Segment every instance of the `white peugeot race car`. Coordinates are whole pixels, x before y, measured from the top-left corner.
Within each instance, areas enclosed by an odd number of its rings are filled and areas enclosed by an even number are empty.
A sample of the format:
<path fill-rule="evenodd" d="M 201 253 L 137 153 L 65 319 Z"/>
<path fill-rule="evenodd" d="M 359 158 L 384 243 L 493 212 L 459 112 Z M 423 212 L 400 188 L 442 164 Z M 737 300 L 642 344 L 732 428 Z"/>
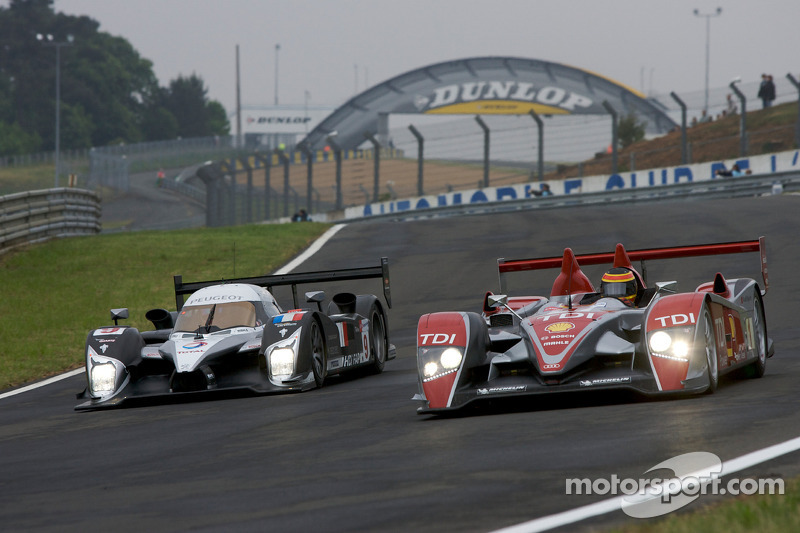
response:
<path fill-rule="evenodd" d="M 181 276 L 175 276 L 176 311 L 153 309 L 145 314 L 156 330 L 144 331 L 118 324 L 118 320 L 128 318 L 128 308 L 115 309 L 110 312 L 115 325 L 94 329 L 88 334 L 85 351 L 87 387 L 78 397 L 87 400 L 75 407 L 79 410 L 118 406 L 131 400 L 159 397 L 178 397 L 210 391 L 241 391 L 260 394 L 306 390 L 321 387 L 329 376 L 358 369 L 381 372 L 386 361 L 395 357 L 395 347 L 389 343 L 387 311 L 380 299 L 370 294 L 337 293 L 323 312 L 324 291 L 306 292 L 306 301 L 312 307 L 298 308 L 296 286 L 302 284 L 382 277 L 386 306 L 391 307 L 388 260 L 382 257 L 380 266 L 349 269 L 200 282 L 184 283 Z M 284 311 L 270 291 L 271 287 L 290 284 L 294 298 L 293 309 Z M 191 294 L 184 304 L 183 297 Z"/>

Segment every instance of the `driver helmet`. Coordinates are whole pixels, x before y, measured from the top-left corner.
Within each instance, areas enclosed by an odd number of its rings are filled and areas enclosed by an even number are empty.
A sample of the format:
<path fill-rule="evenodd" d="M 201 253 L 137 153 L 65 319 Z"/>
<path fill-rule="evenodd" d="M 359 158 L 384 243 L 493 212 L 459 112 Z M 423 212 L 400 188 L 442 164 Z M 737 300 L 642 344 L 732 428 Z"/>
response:
<path fill-rule="evenodd" d="M 637 293 L 637 283 L 633 272 L 627 268 L 619 267 L 615 267 L 604 273 L 601 279 L 601 285 L 600 290 L 603 297 L 609 297 L 616 298 L 629 305 L 633 306 Z"/>

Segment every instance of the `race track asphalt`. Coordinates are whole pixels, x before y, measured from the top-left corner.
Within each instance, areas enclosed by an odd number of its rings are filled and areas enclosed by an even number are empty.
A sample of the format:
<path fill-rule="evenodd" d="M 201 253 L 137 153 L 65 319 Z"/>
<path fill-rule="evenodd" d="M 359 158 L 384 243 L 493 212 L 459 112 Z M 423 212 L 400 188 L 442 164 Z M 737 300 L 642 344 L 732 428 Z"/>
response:
<path fill-rule="evenodd" d="M 328 382 L 323 389 L 301 394 L 152 405 L 108 411 L 74 412 L 74 395 L 84 387 L 81 375 L 45 387 L 0 400 L 0 528 L 9 531 L 390 531 L 488 531 L 606 499 L 602 496 L 565 495 L 566 478 L 639 477 L 657 463 L 686 452 L 707 451 L 727 460 L 799 436 L 800 402 L 796 384 L 800 371 L 796 296 L 798 288 L 800 195 L 742 199 L 586 207 L 404 222 L 359 223 L 347 226 L 296 271 L 373 265 L 381 255 L 390 258 L 393 303 L 388 326 L 399 355 L 381 375 Z M 777 347 L 762 380 L 724 379 L 717 393 L 682 399 L 647 401 L 625 395 L 550 396 L 533 401 L 495 404 L 459 417 L 443 418 L 416 415 L 415 330 L 419 316 L 430 311 L 478 310 L 485 290 L 498 291 L 496 258 L 559 256 L 567 245 L 577 253 L 611 251 L 618 241 L 630 249 L 751 239 L 766 235 L 771 286 L 765 302 L 769 334 Z M 729 277 L 759 275 L 757 254 L 706 260 L 673 260 L 648 264 L 649 281 L 678 279 L 680 290 L 690 290 L 719 271 Z M 740 476 L 795 476 L 800 474 L 796 452 L 744 471 Z M 563 529 L 593 531 L 636 520 L 619 511 Z M 329 297 L 339 289 L 379 293 L 377 280 L 324 288 Z M 538 280 L 520 279 L 523 292 L 546 292 L 555 271 Z M 706 496 L 686 508 L 694 509 L 714 499 Z"/>

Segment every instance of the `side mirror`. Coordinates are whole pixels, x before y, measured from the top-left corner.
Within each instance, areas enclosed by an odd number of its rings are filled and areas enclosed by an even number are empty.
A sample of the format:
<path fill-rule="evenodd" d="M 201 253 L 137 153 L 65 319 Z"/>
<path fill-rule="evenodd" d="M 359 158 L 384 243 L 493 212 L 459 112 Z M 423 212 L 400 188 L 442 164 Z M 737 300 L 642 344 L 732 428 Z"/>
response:
<path fill-rule="evenodd" d="M 114 322 L 115 325 L 118 325 L 118 320 L 125 319 L 129 318 L 129 312 L 128 308 L 119 308 L 110 310 L 111 318 Z"/>
<path fill-rule="evenodd" d="M 501 295 L 487 294 L 487 306 L 492 309 L 494 308 L 507 306 L 508 299 L 508 295 Z"/>
<path fill-rule="evenodd" d="M 305 293 L 306 302 L 311 303 L 316 303 L 319 311 L 321 312 L 321 303 L 325 300 L 325 295 L 324 291 L 314 291 Z"/>
<path fill-rule="evenodd" d="M 484 304 L 484 308 L 489 310 L 498 308 L 503 307 L 505 308 L 514 315 L 522 321 L 522 317 L 511 308 L 508 304 L 508 295 L 495 295 L 487 292 Z"/>
<path fill-rule="evenodd" d="M 673 293 L 671 294 L 677 293 L 677 281 L 667 281 L 665 282 L 656 282 L 657 293 Z"/>

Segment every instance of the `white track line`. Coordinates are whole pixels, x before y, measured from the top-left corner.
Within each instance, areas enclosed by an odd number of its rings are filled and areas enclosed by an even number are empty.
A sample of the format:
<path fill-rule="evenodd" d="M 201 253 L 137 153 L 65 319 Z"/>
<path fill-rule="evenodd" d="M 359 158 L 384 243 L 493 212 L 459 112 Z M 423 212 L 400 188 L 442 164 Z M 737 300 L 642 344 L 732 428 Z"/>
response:
<path fill-rule="evenodd" d="M 300 255 L 283 267 L 278 270 L 274 273 L 278 275 L 288 273 L 301 264 L 313 255 L 339 231 L 344 228 L 347 224 L 337 224 L 332 227 Z"/>
<path fill-rule="evenodd" d="M 274 274 L 284 274 L 291 271 L 313 255 L 329 240 L 339 231 L 344 228 L 347 224 L 338 224 L 332 227 L 300 255 L 283 267 L 277 270 Z M 48 385 L 84 372 L 86 368 L 80 368 L 24 387 L 0 394 L 0 400 Z"/>
<path fill-rule="evenodd" d="M 624 497 L 623 495 L 567 511 L 539 518 L 526 522 L 498 530 L 492 533 L 536 533 L 571 524 L 593 517 L 621 510 Z M 749 453 L 723 463 L 720 476 L 731 474 L 786 454 L 800 450 L 800 436 L 781 443 Z"/>
<path fill-rule="evenodd" d="M 64 379 L 77 375 L 84 372 L 85 368 L 79 368 L 66 373 L 55 376 L 39 382 L 4 393 L 0 394 L 0 400 L 9 397 L 25 392 L 39 388 Z"/>

